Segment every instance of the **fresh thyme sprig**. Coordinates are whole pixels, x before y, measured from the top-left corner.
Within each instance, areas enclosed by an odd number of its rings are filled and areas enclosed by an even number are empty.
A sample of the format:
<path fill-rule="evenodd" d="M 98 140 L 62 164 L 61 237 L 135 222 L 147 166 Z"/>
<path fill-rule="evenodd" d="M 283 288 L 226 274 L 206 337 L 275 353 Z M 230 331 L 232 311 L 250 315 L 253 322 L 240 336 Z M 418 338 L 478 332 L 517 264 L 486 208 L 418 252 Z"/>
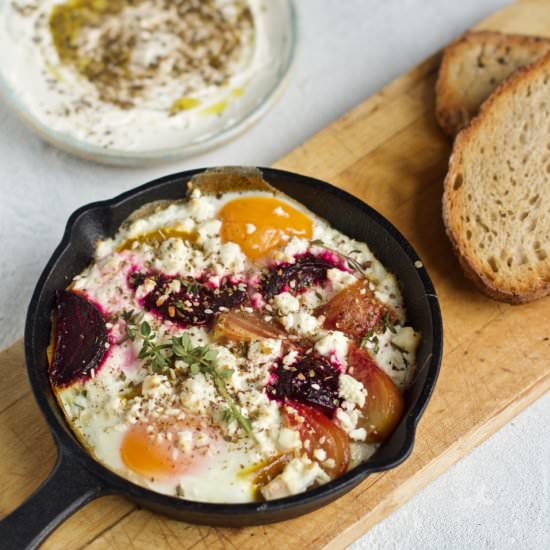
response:
<path fill-rule="evenodd" d="M 321 239 L 317 239 L 312 241 L 311 240 L 311 245 L 318 246 L 330 251 L 336 254 L 346 260 L 349 265 L 356 271 L 360 273 L 364 278 L 369 278 L 365 270 L 361 264 L 350 255 L 346 255 L 339 251 L 326 245 Z M 359 251 L 351 251 L 351 253 Z"/>
<path fill-rule="evenodd" d="M 139 329 L 139 325 L 143 318 L 143 312 L 137 313 L 133 310 L 124 310 L 121 316 L 125 323 L 125 329 L 127 338 L 134 342 L 137 335 Z"/>
<path fill-rule="evenodd" d="M 189 335 L 185 333 L 178 337 L 172 337 L 171 343 L 161 344 L 155 344 L 155 335 L 147 322 L 143 321 L 140 326 L 140 334 L 143 340 L 142 347 L 138 355 L 139 359 L 144 359 L 154 372 L 162 372 L 169 368 L 176 368 L 176 361 L 183 361 L 189 368 L 190 375 L 195 376 L 200 373 L 211 378 L 219 395 L 223 398 L 227 405 L 223 418 L 227 421 L 234 419 L 245 432 L 255 441 L 256 439 L 253 433 L 250 421 L 244 416 L 227 389 L 225 380 L 233 374 L 233 369 L 218 369 L 216 362 L 218 353 L 207 345 L 194 347 Z"/>
<path fill-rule="evenodd" d="M 367 344 L 372 344 L 372 351 L 377 355 L 379 351 L 379 341 L 378 336 L 371 330 L 364 334 L 359 347 L 363 348 L 367 348 Z"/>

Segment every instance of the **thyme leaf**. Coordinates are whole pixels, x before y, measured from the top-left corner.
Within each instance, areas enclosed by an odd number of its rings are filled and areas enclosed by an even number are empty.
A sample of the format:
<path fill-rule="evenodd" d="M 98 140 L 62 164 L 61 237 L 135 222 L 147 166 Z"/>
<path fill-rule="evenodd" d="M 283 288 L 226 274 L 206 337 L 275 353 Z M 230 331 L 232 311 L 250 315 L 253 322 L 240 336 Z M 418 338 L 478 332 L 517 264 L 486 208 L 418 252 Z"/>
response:
<path fill-rule="evenodd" d="M 140 331 L 143 341 L 138 357 L 142 359 L 156 372 L 162 372 L 169 368 L 175 368 L 176 361 L 182 361 L 188 366 L 191 376 L 195 376 L 201 373 L 212 380 L 218 393 L 226 403 L 227 407 L 224 413 L 224 420 L 229 421 L 234 419 L 250 438 L 256 441 L 249 419 L 244 416 L 235 401 L 229 392 L 225 382 L 233 373 L 232 369 L 218 369 L 217 364 L 217 351 L 206 346 L 194 346 L 187 332 L 178 337 L 172 337 L 171 342 L 159 345 L 155 343 L 156 336 L 147 322 L 143 321 L 140 326 Z"/>
<path fill-rule="evenodd" d="M 378 354 L 379 350 L 379 340 L 377 334 L 376 336 L 372 330 L 365 333 L 361 341 L 360 346 L 362 348 L 372 349 L 375 354 Z M 368 346 L 369 343 L 372 346 Z"/>

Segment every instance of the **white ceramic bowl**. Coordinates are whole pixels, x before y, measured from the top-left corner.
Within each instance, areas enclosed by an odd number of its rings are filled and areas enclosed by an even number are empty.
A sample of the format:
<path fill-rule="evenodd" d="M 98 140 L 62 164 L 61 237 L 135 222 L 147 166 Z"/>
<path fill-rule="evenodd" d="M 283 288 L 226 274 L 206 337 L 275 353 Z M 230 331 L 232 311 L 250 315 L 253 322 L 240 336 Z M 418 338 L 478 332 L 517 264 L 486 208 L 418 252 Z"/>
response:
<path fill-rule="evenodd" d="M 32 130 L 44 140 L 69 153 L 84 159 L 106 164 L 126 166 L 137 166 L 181 159 L 203 152 L 232 139 L 250 127 L 263 116 L 280 95 L 294 60 L 297 41 L 297 31 L 296 14 L 292 0 L 268 0 L 262 19 L 263 25 L 262 31 L 266 33 L 266 58 L 271 61 L 263 64 L 252 73 L 242 95 L 230 103 L 219 115 L 211 116 L 209 121 L 198 128 L 184 128 L 177 147 L 150 148 L 131 151 L 102 147 L 79 139 L 65 132 L 57 131 L 49 127 L 34 114 L 32 108 L 17 92 L 8 76 L 0 65 L 0 96 L 4 101 Z M 0 25 L 5 16 L 7 2 L 0 2 Z"/>

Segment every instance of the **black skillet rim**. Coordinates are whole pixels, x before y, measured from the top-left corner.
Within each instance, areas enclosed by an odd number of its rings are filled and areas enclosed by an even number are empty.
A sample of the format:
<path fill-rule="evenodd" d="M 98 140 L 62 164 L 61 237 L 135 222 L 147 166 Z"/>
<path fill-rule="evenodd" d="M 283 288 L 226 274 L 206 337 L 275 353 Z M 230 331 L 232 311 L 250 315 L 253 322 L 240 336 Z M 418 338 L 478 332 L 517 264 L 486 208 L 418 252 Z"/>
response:
<path fill-rule="evenodd" d="M 115 209 L 157 186 L 176 180 L 183 183 L 207 169 L 202 168 L 179 172 L 156 179 L 106 200 L 90 203 L 79 208 L 69 217 L 63 236 L 43 271 L 34 290 L 27 312 L 24 341 L 28 376 L 37 402 L 59 447 L 59 452 L 75 457 L 83 468 L 93 475 L 102 485 L 104 494 L 118 494 L 160 506 L 205 517 L 209 514 L 231 517 L 244 515 L 267 516 L 295 508 L 302 509 L 321 501 L 325 502 L 338 497 L 355 486 L 370 474 L 391 469 L 401 464 L 412 452 L 418 423 L 427 405 L 435 387 L 441 366 L 443 339 L 443 331 L 440 307 L 433 284 L 421 260 L 409 242 L 388 220 L 367 204 L 350 194 L 324 181 L 297 173 L 271 168 L 257 167 L 269 182 L 271 174 L 304 180 L 314 189 L 320 192 L 338 195 L 371 218 L 387 232 L 401 247 L 415 266 L 422 283 L 429 306 L 433 329 L 433 342 L 426 380 L 414 408 L 409 412 L 405 421 L 405 436 L 399 451 L 392 460 L 370 460 L 357 466 L 345 474 L 320 487 L 292 496 L 270 501 L 238 504 L 207 503 L 182 499 L 158 493 L 135 484 L 116 474 L 93 459 L 67 431 L 70 427 L 61 425 L 42 390 L 43 381 L 40 377 L 39 367 L 34 362 L 35 349 L 33 336 L 40 316 L 37 307 L 43 289 L 60 256 L 70 242 L 73 229 L 82 215 L 93 209 Z M 156 200 L 152 197 L 148 202 Z"/>

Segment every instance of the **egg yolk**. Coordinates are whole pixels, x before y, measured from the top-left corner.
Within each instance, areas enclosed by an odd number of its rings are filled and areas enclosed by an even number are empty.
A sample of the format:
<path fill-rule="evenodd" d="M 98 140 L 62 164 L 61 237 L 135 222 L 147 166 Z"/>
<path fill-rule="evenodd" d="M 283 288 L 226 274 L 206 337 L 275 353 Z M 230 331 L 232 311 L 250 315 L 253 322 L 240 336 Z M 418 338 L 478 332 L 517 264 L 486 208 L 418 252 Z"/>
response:
<path fill-rule="evenodd" d="M 221 237 L 223 242 L 236 242 L 247 257 L 253 260 L 261 257 L 273 249 L 282 245 L 293 236 L 304 238 L 311 238 L 313 226 L 312 220 L 303 213 L 283 201 L 272 197 L 253 196 L 239 198 L 231 201 L 224 205 L 217 216 L 222 220 Z"/>
<path fill-rule="evenodd" d="M 191 458 L 177 448 L 176 444 L 164 438 L 158 441 L 154 434 L 147 433 L 147 424 L 134 424 L 124 437 L 120 451 L 122 460 L 129 469 L 138 474 L 149 477 L 167 477 L 184 472 L 191 462 Z"/>

